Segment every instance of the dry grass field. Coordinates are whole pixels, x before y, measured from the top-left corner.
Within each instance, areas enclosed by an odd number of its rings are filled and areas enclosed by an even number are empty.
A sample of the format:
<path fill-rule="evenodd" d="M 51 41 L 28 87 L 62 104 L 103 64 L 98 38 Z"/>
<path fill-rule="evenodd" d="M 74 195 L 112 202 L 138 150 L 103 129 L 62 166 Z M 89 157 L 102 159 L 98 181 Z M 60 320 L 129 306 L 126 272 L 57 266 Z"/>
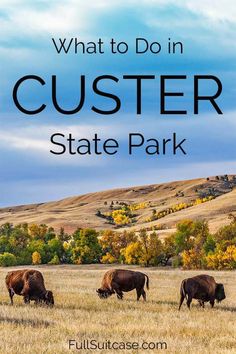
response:
<path fill-rule="evenodd" d="M 68 350 L 68 339 L 76 339 L 79 343 L 84 339 L 95 339 L 101 342 L 108 340 L 114 341 L 151 342 L 167 342 L 168 350 L 145 350 L 146 353 L 162 352 L 171 353 L 236 353 L 236 328 L 235 324 L 236 308 L 236 272 L 207 272 L 215 277 L 216 281 L 224 283 L 227 297 L 221 304 L 217 304 L 212 311 L 208 303 L 204 309 L 200 308 L 195 301 L 190 312 L 184 304 L 180 312 L 178 310 L 179 286 L 182 279 L 203 272 L 166 269 L 130 267 L 128 269 L 140 269 L 150 276 L 150 289 L 147 293 L 147 303 L 137 302 L 135 291 L 125 294 L 124 301 L 119 301 L 114 295 L 106 300 L 102 300 L 97 297 L 95 290 L 100 285 L 100 281 L 105 271 L 111 267 L 102 265 L 76 266 L 46 266 L 38 267 L 44 274 L 47 288 L 53 290 L 55 295 L 55 305 L 53 309 L 31 305 L 23 305 L 22 298 L 18 296 L 14 296 L 15 306 L 10 306 L 7 292 L 5 288 L 4 279 L 9 268 L 0 268 L 0 353 L 17 354 L 40 354 L 45 353 L 54 354 L 75 352 L 88 353 L 94 351 Z M 101 351 L 99 353 L 144 353 L 143 350 L 128 351 L 116 350 Z"/>

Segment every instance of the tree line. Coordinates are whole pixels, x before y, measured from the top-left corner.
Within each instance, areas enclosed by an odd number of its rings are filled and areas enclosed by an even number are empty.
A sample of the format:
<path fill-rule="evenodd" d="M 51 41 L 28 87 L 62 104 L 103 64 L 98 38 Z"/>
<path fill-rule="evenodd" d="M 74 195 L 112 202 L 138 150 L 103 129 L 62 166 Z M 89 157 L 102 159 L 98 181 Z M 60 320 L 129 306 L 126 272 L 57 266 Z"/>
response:
<path fill-rule="evenodd" d="M 0 227 L 0 266 L 7 266 L 37 264 L 84 264 L 99 263 L 110 264 L 114 263 L 143 265 L 144 266 L 163 266 L 170 265 L 187 269 L 236 269 L 236 216 L 230 215 L 231 220 L 229 225 L 221 227 L 216 233 L 210 233 L 208 223 L 203 221 L 184 220 L 177 224 L 176 232 L 161 239 L 156 231 L 148 231 L 144 229 L 138 232 L 130 231 L 117 232 L 113 230 L 107 230 L 99 232 L 93 229 L 83 229 L 79 228 L 72 234 L 66 233 L 62 227 L 59 232 L 46 225 L 29 224 L 25 223 L 14 226 L 8 222 Z"/>
<path fill-rule="evenodd" d="M 102 213 L 100 210 L 97 210 L 96 214 L 97 217 L 104 218 L 111 224 L 119 226 L 130 225 L 136 221 L 135 217 L 136 217 L 135 211 L 146 208 L 150 207 L 151 203 L 149 202 L 144 202 L 133 204 L 128 204 L 124 202 L 115 202 L 119 205 L 114 205 L 114 202 L 112 201 L 109 208 L 112 210 L 110 211 Z M 202 198 L 198 198 L 190 202 L 183 202 L 176 204 L 164 209 L 157 212 L 157 209 L 152 209 L 152 215 L 146 218 L 145 222 L 150 222 L 156 220 L 158 220 L 170 214 L 178 212 L 184 209 L 204 203 L 215 199 L 215 195 L 208 195 Z M 182 196 L 182 194 L 177 193 L 177 196 Z"/>

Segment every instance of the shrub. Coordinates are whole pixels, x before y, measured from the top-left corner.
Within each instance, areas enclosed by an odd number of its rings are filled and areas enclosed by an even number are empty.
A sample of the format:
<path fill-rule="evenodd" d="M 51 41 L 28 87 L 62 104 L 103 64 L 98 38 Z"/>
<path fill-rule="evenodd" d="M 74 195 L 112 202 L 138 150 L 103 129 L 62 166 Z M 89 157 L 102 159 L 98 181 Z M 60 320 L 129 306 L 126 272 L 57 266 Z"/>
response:
<path fill-rule="evenodd" d="M 207 267 L 211 269 L 219 269 L 217 270 L 226 269 L 231 270 L 236 268 L 236 246 L 232 245 L 227 247 L 226 251 L 224 252 L 221 250 L 219 250 L 215 253 L 209 254 L 206 258 L 207 263 Z"/>
<path fill-rule="evenodd" d="M 35 265 L 41 264 L 41 256 L 39 252 L 35 251 L 34 253 L 33 251 L 32 258 L 32 264 Z"/>
<path fill-rule="evenodd" d="M 56 265 L 60 264 L 60 262 L 59 258 L 57 254 L 54 255 L 54 256 L 48 264 L 52 265 Z"/>
<path fill-rule="evenodd" d="M 197 269 L 201 268 L 202 264 L 202 254 L 194 249 L 189 249 L 191 250 L 185 250 L 182 254 L 183 268 L 186 269 Z"/>
<path fill-rule="evenodd" d="M 142 256 L 143 255 L 141 243 L 137 241 L 138 242 L 133 242 L 128 245 L 123 251 L 123 255 L 126 263 L 129 264 L 139 264 Z"/>
<path fill-rule="evenodd" d="M 173 257 L 172 260 L 172 267 L 177 268 L 181 266 L 182 266 L 182 260 L 181 256 L 177 255 Z"/>
<path fill-rule="evenodd" d="M 119 209 L 112 212 L 112 214 L 113 222 L 114 220 L 115 224 L 120 225 L 125 225 L 131 223 L 131 220 L 127 214 L 127 212 L 125 210 Z"/>
<path fill-rule="evenodd" d="M 117 259 L 112 255 L 108 252 L 106 254 L 102 256 L 101 261 L 101 263 L 105 264 L 109 264 L 116 263 L 117 261 Z"/>
<path fill-rule="evenodd" d="M 13 266 L 17 264 L 17 261 L 15 255 L 11 253 L 5 252 L 4 253 L 0 255 L 0 266 L 6 267 L 9 266 Z"/>

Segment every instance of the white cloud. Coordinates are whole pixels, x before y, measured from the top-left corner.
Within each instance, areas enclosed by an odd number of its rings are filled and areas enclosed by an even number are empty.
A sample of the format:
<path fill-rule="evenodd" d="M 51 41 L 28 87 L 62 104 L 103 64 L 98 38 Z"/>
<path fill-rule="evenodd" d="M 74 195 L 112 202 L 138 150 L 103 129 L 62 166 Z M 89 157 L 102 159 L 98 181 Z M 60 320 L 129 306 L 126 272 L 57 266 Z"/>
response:
<path fill-rule="evenodd" d="M 221 22 L 226 21 L 232 22 L 236 22 L 236 12 L 235 1 L 233 0 L 226 0 L 222 1 L 216 0 L 202 0 L 198 1 L 194 0 L 186 0 L 184 3 L 186 4 L 187 9 L 188 9 L 196 13 L 198 13 L 212 20 Z M 182 3 L 184 2 L 183 1 L 178 1 L 178 3 Z"/>
<path fill-rule="evenodd" d="M 207 19 L 222 23 L 223 21 L 236 22 L 236 12 L 235 1 L 231 0 L 220 1 L 216 0 L 141 0 L 103 0 L 89 1 L 79 0 L 57 1 L 41 1 L 40 5 L 30 1 L 2 0 L 0 4 L 0 9 L 7 15 L 1 18 L 1 35 L 14 36 L 20 34 L 24 34 L 28 36 L 43 35 L 51 35 L 86 34 L 96 18 L 100 14 L 105 14 L 112 10 L 126 8 L 132 8 L 135 10 L 141 10 L 144 15 L 151 14 L 154 8 L 168 8 L 171 13 L 171 6 L 186 9 L 196 14 L 203 16 Z"/>
<path fill-rule="evenodd" d="M 173 128 L 173 124 L 176 122 L 176 118 L 162 119 L 157 120 L 151 115 L 144 115 L 142 120 L 136 118 L 128 114 L 126 116 L 118 117 L 116 122 L 110 120 L 110 123 L 102 124 L 97 123 L 89 124 L 67 125 L 60 124 L 56 125 L 35 124 L 31 124 L 27 126 L 19 126 L 8 129 L 3 128 L 0 132 L 0 145 L 6 149 L 12 149 L 30 151 L 37 154 L 47 154 L 52 147 L 50 140 L 51 135 L 57 132 L 64 134 L 66 138 L 70 132 L 75 139 L 93 139 L 95 133 L 103 139 L 113 138 L 119 140 L 126 139 L 130 132 L 140 132 L 149 135 L 161 134 L 170 132 Z M 197 119 L 189 115 L 189 120 L 180 119 L 174 128 L 184 133 L 193 131 L 201 133 L 209 124 L 213 124 L 214 134 L 217 132 L 222 136 L 222 124 L 226 129 L 224 136 L 233 134 L 233 129 L 236 124 L 235 117 L 236 111 L 233 110 L 224 112 L 223 117 L 218 117 L 213 113 L 207 113 L 203 114 Z M 10 120 L 14 117 L 10 115 L 6 115 L 6 120 Z M 142 124 L 145 120 L 146 124 Z"/>
<path fill-rule="evenodd" d="M 19 127 L 11 129 L 9 132 L 1 130 L 0 135 L 0 145 L 1 149 L 19 152 L 23 152 L 25 156 L 30 155 L 40 159 L 49 160 L 51 164 L 61 164 L 90 166 L 95 165 L 100 165 L 106 163 L 106 156 L 96 155 L 94 153 L 90 155 L 69 155 L 68 150 L 68 144 L 67 147 L 67 153 L 60 155 L 55 155 L 49 152 L 52 150 L 56 150 L 56 148 L 50 141 L 51 135 L 57 133 L 65 134 L 65 139 L 59 141 L 66 145 L 66 140 L 70 132 L 73 138 L 77 139 L 87 139 L 91 141 L 92 150 L 94 150 L 92 139 L 94 138 L 94 134 L 97 133 L 99 138 L 104 139 L 112 138 L 116 139 L 124 134 L 121 127 L 114 128 L 112 125 L 110 127 L 106 126 L 84 125 L 56 126 L 52 125 L 31 125 L 27 127 Z M 77 145 L 75 140 L 74 145 L 74 150 Z"/>
<path fill-rule="evenodd" d="M 168 7 L 171 11 L 170 5 L 181 8 L 189 10 L 194 13 L 201 15 L 208 19 L 221 22 L 223 21 L 236 22 L 236 13 L 235 0 L 226 0 L 222 1 L 216 0 L 139 0 L 138 4 L 155 7 L 156 6 Z M 129 1 L 129 0 L 125 3 L 134 3 L 138 1 Z"/>
<path fill-rule="evenodd" d="M 0 133 L 1 145 L 5 148 L 15 149 L 20 150 L 29 150 L 27 151 L 34 150 L 40 152 L 45 152 L 50 150 L 48 142 L 42 139 L 37 139 L 31 138 L 27 136 L 24 136 L 24 134 L 15 135 L 15 132 L 11 133 L 5 133 L 3 134 Z"/>
<path fill-rule="evenodd" d="M 65 138 L 60 138 L 56 140 L 67 144 L 66 140 L 71 132 L 73 138 L 77 139 L 87 139 L 91 142 L 92 152 L 94 149 L 93 139 L 96 132 L 100 140 L 99 145 L 101 148 L 105 139 L 113 138 L 117 140 L 121 145 L 127 142 L 129 132 L 138 132 L 149 138 L 158 138 L 172 134 L 173 124 L 173 120 L 161 120 L 155 121 L 150 117 L 143 117 L 142 121 L 136 119 L 135 124 L 128 119 L 125 124 L 112 122 L 106 125 L 50 125 L 38 124 L 21 127 L 14 127 L 10 129 L 2 129 L 0 133 L 0 146 L 2 150 L 9 150 L 24 154 L 24 156 L 36 156 L 34 158 L 47 160 L 53 164 L 92 165 L 108 162 L 105 158 L 107 156 L 97 156 L 94 154 L 81 156 L 81 155 L 72 156 L 68 154 L 68 145 L 66 154 L 57 156 L 50 153 L 50 149 L 57 150 L 59 148 L 52 144 L 50 140 L 52 134 L 58 133 L 64 134 Z M 223 118 L 216 120 L 215 115 L 204 115 L 199 119 L 180 120 L 175 127 L 175 131 L 182 137 L 186 135 L 196 139 L 195 132 L 201 132 L 208 127 L 210 121 L 214 122 L 214 127 L 212 131 L 216 139 L 219 133 L 219 142 L 222 138 L 222 123 L 226 128 L 224 132 L 223 139 L 232 139 L 231 135 L 235 124 L 235 112 L 229 112 L 224 114 Z M 75 140 L 73 146 L 74 150 L 78 144 Z M 200 139 L 201 133 L 196 134 Z M 144 119 L 146 123 L 144 127 L 143 123 Z M 123 153 L 122 158 L 124 159 Z"/>

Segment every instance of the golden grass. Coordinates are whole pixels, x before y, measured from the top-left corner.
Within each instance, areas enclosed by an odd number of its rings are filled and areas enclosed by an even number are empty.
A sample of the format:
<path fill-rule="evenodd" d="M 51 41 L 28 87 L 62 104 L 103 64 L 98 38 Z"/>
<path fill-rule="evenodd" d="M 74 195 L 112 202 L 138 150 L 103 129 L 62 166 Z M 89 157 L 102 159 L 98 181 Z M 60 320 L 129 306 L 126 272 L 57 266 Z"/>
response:
<path fill-rule="evenodd" d="M 146 208 L 135 211 L 137 221 L 131 226 L 127 226 L 128 229 L 140 230 L 142 228 L 164 225 L 164 229 L 158 232 L 161 236 L 165 236 L 167 232 L 172 232 L 175 228 L 177 223 L 186 218 L 197 219 L 204 219 L 209 222 L 210 231 L 215 233 L 220 227 L 229 223 L 228 214 L 235 211 L 236 188 L 229 193 L 230 189 L 225 188 L 225 183 L 221 181 L 216 181 L 214 177 L 211 177 L 210 182 L 203 178 L 165 183 L 160 184 L 116 189 L 67 198 L 57 201 L 39 204 L 23 205 L 14 207 L 0 208 L 0 217 L 1 225 L 8 221 L 14 224 L 29 223 L 45 224 L 54 227 L 57 232 L 63 226 L 68 233 L 74 232 L 78 227 L 83 228 L 94 228 L 99 230 L 115 228 L 115 226 L 107 223 L 106 219 L 96 216 L 97 211 L 105 212 L 110 211 L 109 206 L 112 201 L 126 202 L 128 204 L 150 203 L 150 205 Z M 224 190 L 229 192 L 211 201 L 188 208 L 175 213 L 170 214 L 158 220 L 147 222 L 145 220 L 151 216 L 154 208 L 158 211 L 171 207 L 176 204 L 183 203 L 188 203 L 199 198 L 198 190 L 208 192 L 210 187 L 219 190 Z M 180 192 L 185 194 L 181 197 L 177 196 Z M 117 229 L 122 232 L 125 228 Z M 106 201 L 107 206 L 103 205 Z"/>
<path fill-rule="evenodd" d="M 182 279 L 202 272 L 191 271 L 156 269 L 146 269 L 138 267 L 128 267 L 134 269 L 140 269 L 150 276 L 150 289 L 147 293 L 147 303 L 137 302 L 135 291 L 125 294 L 123 301 L 119 301 L 114 295 L 106 300 L 102 300 L 97 297 L 95 290 L 99 285 L 104 272 L 111 267 L 103 265 L 75 266 L 50 266 L 37 267 L 43 272 L 47 288 L 53 290 L 55 297 L 55 307 L 51 309 L 43 307 L 38 307 L 32 304 L 28 306 L 23 304 L 22 297 L 14 296 L 14 306 L 10 306 L 7 292 L 5 288 L 4 279 L 8 269 L 0 268 L 0 353 L 16 354 L 67 353 L 76 351 L 68 350 L 68 339 L 75 339 L 79 342 L 84 339 L 95 339 L 101 342 L 106 340 L 117 341 L 136 341 L 140 343 L 144 340 L 151 342 L 166 341 L 169 349 L 162 351 L 169 353 L 236 353 L 236 328 L 235 324 L 236 308 L 236 291 L 235 272 L 207 272 L 215 277 L 216 281 L 224 283 L 227 297 L 221 304 L 217 304 L 212 311 L 208 303 L 204 309 L 199 308 L 195 301 L 190 312 L 184 304 L 180 312 L 178 311 L 179 291 L 179 286 Z M 113 351 L 109 350 L 99 353 L 125 353 L 120 350 Z M 129 351 L 129 353 L 143 353 L 144 351 Z M 155 353 L 151 349 L 145 353 Z M 77 352 L 88 353 L 88 351 L 78 351 Z"/>

